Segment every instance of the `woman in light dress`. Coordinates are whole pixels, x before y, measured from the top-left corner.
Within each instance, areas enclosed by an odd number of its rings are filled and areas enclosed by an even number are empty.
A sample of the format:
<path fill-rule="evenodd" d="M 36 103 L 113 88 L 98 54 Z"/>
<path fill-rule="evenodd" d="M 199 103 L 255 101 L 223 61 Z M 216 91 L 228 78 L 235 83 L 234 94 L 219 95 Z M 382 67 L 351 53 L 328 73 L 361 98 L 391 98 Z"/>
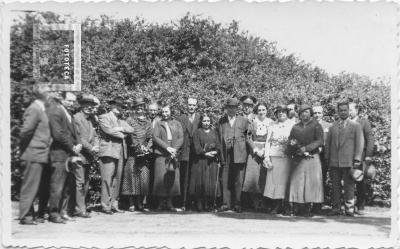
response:
<path fill-rule="evenodd" d="M 291 167 L 291 162 L 289 157 L 285 153 L 286 147 L 288 143 L 288 138 L 290 134 L 293 124 L 288 118 L 288 108 L 284 105 L 280 105 L 275 108 L 274 114 L 277 120 L 274 124 L 272 124 L 266 140 L 264 166 L 268 169 L 265 189 L 263 195 L 275 201 L 274 202 L 274 206 L 271 212 L 273 214 L 283 213 L 284 209 L 284 200 L 287 198 Z"/>

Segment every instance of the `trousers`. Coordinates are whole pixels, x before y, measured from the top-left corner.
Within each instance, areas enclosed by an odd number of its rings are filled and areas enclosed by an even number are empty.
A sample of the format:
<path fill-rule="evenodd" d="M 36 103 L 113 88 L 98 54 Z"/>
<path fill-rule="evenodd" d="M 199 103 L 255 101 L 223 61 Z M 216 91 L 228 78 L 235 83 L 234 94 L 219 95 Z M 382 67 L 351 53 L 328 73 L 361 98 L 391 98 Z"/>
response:
<path fill-rule="evenodd" d="M 68 173 L 65 168 L 65 162 L 52 162 L 51 169 L 50 188 L 49 207 L 50 217 L 53 218 L 59 217 L 62 211 L 66 209 L 66 203 L 68 203 L 68 199 L 70 188 L 67 183 Z"/>
<path fill-rule="evenodd" d="M 120 158 L 121 159 L 117 159 L 109 157 L 100 157 L 100 171 L 102 180 L 101 189 L 101 203 L 103 211 L 108 211 L 113 208 L 118 209 L 119 192 L 120 190 L 121 180 L 123 169 L 123 160 L 122 154 Z"/>
<path fill-rule="evenodd" d="M 226 165 L 222 170 L 222 178 L 223 200 L 223 205 L 226 205 L 229 209 L 233 206 L 241 206 L 241 195 L 243 182 L 244 178 L 244 174 L 245 164 L 234 163 L 234 158 L 233 149 L 229 149 L 227 155 Z"/>
<path fill-rule="evenodd" d="M 332 209 L 337 211 L 341 209 L 341 202 L 340 200 L 342 189 L 341 181 L 343 180 L 344 184 L 343 187 L 344 191 L 344 195 L 345 207 L 346 212 L 354 212 L 354 198 L 355 184 L 354 180 L 350 177 L 350 167 L 330 167 L 330 175 L 332 180 L 333 198 Z"/>

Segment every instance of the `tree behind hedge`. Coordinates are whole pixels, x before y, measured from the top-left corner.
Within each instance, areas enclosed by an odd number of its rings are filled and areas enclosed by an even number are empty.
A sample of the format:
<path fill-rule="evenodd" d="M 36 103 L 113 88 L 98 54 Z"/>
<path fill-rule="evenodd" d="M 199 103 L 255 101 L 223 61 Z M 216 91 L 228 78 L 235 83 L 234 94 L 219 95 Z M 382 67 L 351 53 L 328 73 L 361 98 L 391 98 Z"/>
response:
<path fill-rule="evenodd" d="M 249 36 L 247 32 L 241 31 L 236 20 L 225 26 L 208 18 L 188 14 L 179 20 L 166 24 L 149 23 L 140 18 L 119 20 L 104 16 L 99 19 L 87 18 L 82 24 L 82 86 L 84 92 L 90 92 L 99 96 L 101 100 L 106 100 L 118 95 L 128 100 L 138 95 L 159 100 L 169 100 L 176 110 L 184 111 L 185 100 L 186 96 L 198 96 L 200 110 L 212 112 L 216 115 L 221 115 L 224 100 L 230 96 L 240 96 L 250 94 L 267 103 L 270 116 L 275 105 L 293 100 L 298 103 L 321 104 L 325 107 L 325 119 L 331 121 L 335 120 L 335 107 L 337 102 L 349 98 L 360 103 L 364 114 L 372 123 L 376 145 L 374 160 L 378 169 L 378 176 L 373 182 L 369 200 L 390 200 L 390 88 L 387 83 L 374 81 L 355 74 L 343 73 L 333 76 L 328 75 L 324 70 L 310 65 L 293 55 L 282 55 L 275 44 L 259 37 Z M 18 146 L 18 129 L 25 106 L 29 103 L 29 87 L 32 81 L 32 23 L 37 22 L 63 22 L 62 18 L 52 13 L 42 13 L 40 19 L 37 15 L 27 14 L 23 21 L 12 26 L 11 37 L 12 138 L 13 155 L 12 160 L 13 184 L 13 194 L 17 195 L 18 183 L 20 178 Z M 94 169 L 93 178 L 99 178 Z"/>

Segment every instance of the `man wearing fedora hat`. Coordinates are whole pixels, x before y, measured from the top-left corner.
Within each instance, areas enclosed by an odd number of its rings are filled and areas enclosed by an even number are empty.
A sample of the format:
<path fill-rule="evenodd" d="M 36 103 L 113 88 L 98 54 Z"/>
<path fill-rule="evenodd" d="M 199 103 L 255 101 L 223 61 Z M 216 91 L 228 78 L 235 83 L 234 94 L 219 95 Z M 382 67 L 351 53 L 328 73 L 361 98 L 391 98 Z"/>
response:
<path fill-rule="evenodd" d="M 122 212 L 118 207 L 118 203 L 120 186 L 123 169 L 124 160 L 127 156 L 125 138 L 129 133 L 133 133 L 134 129 L 128 125 L 125 121 L 121 120 L 122 111 L 125 106 L 122 97 L 119 96 L 108 102 L 111 109 L 108 113 L 103 114 L 99 116 L 100 138 L 99 152 L 100 162 L 100 170 L 102 179 L 101 192 L 101 203 L 103 212 L 107 214 L 111 214 L 114 212 Z"/>
<path fill-rule="evenodd" d="M 243 112 L 244 116 L 251 122 L 255 119 L 256 115 L 255 115 L 253 110 L 255 105 L 257 104 L 257 99 L 254 97 L 249 95 L 245 95 L 241 97 L 240 100 L 242 104 Z"/>
<path fill-rule="evenodd" d="M 238 212 L 242 212 L 241 199 L 241 191 L 243 183 L 245 167 L 247 160 L 246 138 L 248 126 L 248 122 L 247 118 L 237 115 L 239 101 L 235 98 L 229 98 L 225 103 L 226 114 L 219 120 L 217 130 L 218 128 L 219 137 L 221 144 L 221 166 L 223 166 L 222 173 L 223 197 L 223 204 L 220 210 L 225 211 L 231 210 L 233 204 L 234 206 L 234 210 Z"/>
<path fill-rule="evenodd" d="M 326 163 L 330 168 L 330 176 L 332 180 L 333 196 L 332 210 L 328 215 L 337 215 L 341 214 L 341 207 L 340 198 L 342 190 L 341 181 L 344 180 L 344 186 L 345 214 L 349 216 L 354 216 L 354 199 L 355 183 L 351 175 L 352 168 L 360 169 L 364 140 L 361 126 L 360 124 L 349 119 L 349 102 L 341 102 L 337 105 L 339 117 L 339 120 L 335 121 L 329 129 L 325 146 L 325 157 Z"/>
<path fill-rule="evenodd" d="M 78 100 L 80 107 L 80 111 L 74 115 L 74 119 L 77 130 L 82 143 L 82 148 L 81 152 L 82 164 L 77 167 L 74 167 L 72 172 L 75 176 L 76 186 L 76 204 L 78 212 L 76 216 L 84 218 L 88 218 L 90 217 L 86 210 L 86 206 L 85 199 L 89 186 L 88 171 L 92 162 L 93 164 L 94 156 L 99 152 L 98 137 L 92 123 L 91 118 L 94 113 L 94 109 L 97 104 L 93 96 L 88 94 L 82 94 Z"/>
<path fill-rule="evenodd" d="M 362 129 L 364 139 L 363 150 L 361 161 L 362 161 L 363 171 L 366 171 L 367 166 L 371 165 L 371 161 L 373 153 L 373 135 L 371 125 L 368 119 L 360 118 L 359 115 L 359 108 L 357 104 L 353 102 L 349 103 L 350 111 L 350 116 L 351 120 L 356 122 L 360 124 Z M 357 198 L 356 207 L 356 213 L 361 215 L 364 214 L 364 209 L 366 200 L 367 188 L 367 177 L 363 177 L 365 178 L 361 181 L 357 182 L 356 187 L 356 194 Z"/>

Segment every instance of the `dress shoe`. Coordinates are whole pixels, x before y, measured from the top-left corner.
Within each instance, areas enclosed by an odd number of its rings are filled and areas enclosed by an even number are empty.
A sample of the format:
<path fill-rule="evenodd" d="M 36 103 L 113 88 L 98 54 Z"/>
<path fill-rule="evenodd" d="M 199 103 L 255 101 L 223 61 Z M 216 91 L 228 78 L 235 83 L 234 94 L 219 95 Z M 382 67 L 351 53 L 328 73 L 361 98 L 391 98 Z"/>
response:
<path fill-rule="evenodd" d="M 365 211 L 363 210 L 356 210 L 354 213 L 358 215 L 365 215 Z"/>
<path fill-rule="evenodd" d="M 112 208 L 111 211 L 115 213 L 124 213 L 124 211 L 117 208 Z"/>
<path fill-rule="evenodd" d="M 238 213 L 242 213 L 242 207 L 238 205 L 236 205 L 234 209 L 234 211 Z"/>
<path fill-rule="evenodd" d="M 230 207 L 226 205 L 222 205 L 218 210 L 218 212 L 222 212 L 231 211 L 231 208 Z"/>
<path fill-rule="evenodd" d="M 345 215 L 350 217 L 354 217 L 354 212 L 351 212 L 347 211 L 346 210 Z"/>
<path fill-rule="evenodd" d="M 21 219 L 19 223 L 19 224 L 24 225 L 36 225 L 38 224 L 35 220 L 31 219 Z"/>
<path fill-rule="evenodd" d="M 128 209 L 129 212 L 135 212 L 136 211 L 135 206 L 130 206 Z"/>
<path fill-rule="evenodd" d="M 49 220 L 49 222 L 62 224 L 66 224 L 66 222 L 63 218 L 59 217 L 50 217 Z"/>
<path fill-rule="evenodd" d="M 88 214 L 90 213 L 85 212 L 87 213 L 79 213 L 75 215 L 76 217 L 83 218 L 90 218 L 92 217 Z"/>
<path fill-rule="evenodd" d="M 74 221 L 76 220 L 72 217 L 66 214 L 62 215 L 61 214 L 61 218 L 67 221 Z"/>
<path fill-rule="evenodd" d="M 343 213 L 339 210 L 332 210 L 326 215 L 329 216 L 339 216 Z"/>
<path fill-rule="evenodd" d="M 37 223 L 45 223 L 45 218 L 43 217 L 36 217 L 35 220 Z"/>
<path fill-rule="evenodd" d="M 110 210 L 102 210 L 102 213 L 109 215 L 113 215 L 113 212 Z"/>

